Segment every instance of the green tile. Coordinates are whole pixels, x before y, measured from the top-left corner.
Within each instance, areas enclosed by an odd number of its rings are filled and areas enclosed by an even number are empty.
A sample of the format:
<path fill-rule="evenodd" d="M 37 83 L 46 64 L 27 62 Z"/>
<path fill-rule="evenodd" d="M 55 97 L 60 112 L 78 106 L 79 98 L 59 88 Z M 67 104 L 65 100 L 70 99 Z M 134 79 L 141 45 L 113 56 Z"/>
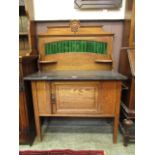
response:
<path fill-rule="evenodd" d="M 46 55 L 51 54 L 59 53 L 72 52 L 89 52 L 103 54 L 107 54 L 107 43 L 94 41 L 82 40 L 64 40 L 66 41 L 62 41 L 47 43 L 45 45 L 45 53 Z"/>

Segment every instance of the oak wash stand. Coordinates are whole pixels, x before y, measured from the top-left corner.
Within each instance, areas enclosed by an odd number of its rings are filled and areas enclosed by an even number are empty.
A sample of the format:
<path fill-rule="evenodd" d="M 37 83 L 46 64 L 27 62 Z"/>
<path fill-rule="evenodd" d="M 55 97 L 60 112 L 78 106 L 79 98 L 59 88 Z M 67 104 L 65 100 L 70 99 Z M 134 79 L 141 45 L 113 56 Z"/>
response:
<path fill-rule="evenodd" d="M 47 32 L 39 35 L 38 43 L 39 55 L 39 62 L 38 62 L 40 71 L 26 77 L 25 80 L 31 80 L 33 100 L 35 115 L 35 119 L 37 135 L 40 140 L 42 140 L 40 117 L 59 117 L 105 117 L 114 118 L 113 142 L 117 143 L 117 137 L 119 122 L 120 101 L 122 85 L 122 80 L 126 80 L 126 77 L 118 73 L 113 71 L 112 49 L 113 39 L 113 33 L 104 32 L 102 26 L 89 26 L 85 27 L 80 25 L 79 21 L 72 21 L 69 26 L 49 27 L 48 28 Z"/>

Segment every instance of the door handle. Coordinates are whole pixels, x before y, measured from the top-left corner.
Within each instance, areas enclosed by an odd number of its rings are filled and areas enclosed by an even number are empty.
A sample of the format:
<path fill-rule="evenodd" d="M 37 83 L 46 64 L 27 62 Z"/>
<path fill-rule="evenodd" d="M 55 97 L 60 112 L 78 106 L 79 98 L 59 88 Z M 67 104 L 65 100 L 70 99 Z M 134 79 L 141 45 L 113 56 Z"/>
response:
<path fill-rule="evenodd" d="M 56 100 L 56 98 L 55 94 L 51 94 L 51 98 L 52 104 L 55 104 Z"/>

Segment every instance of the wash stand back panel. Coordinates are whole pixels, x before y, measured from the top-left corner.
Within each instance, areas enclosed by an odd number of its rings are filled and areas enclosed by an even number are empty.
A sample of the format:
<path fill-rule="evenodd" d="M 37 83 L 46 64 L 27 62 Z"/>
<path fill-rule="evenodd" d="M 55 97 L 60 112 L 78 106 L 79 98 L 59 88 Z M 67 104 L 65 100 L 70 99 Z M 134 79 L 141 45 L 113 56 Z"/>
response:
<path fill-rule="evenodd" d="M 73 24 L 69 26 L 50 27 L 46 28 L 48 29 L 46 33 L 39 34 L 39 42 L 38 46 L 40 58 L 39 61 L 40 70 L 44 71 L 63 70 L 112 70 L 113 67 L 112 54 L 113 34 L 111 33 L 105 32 L 102 26 L 91 26 L 87 27 Z"/>

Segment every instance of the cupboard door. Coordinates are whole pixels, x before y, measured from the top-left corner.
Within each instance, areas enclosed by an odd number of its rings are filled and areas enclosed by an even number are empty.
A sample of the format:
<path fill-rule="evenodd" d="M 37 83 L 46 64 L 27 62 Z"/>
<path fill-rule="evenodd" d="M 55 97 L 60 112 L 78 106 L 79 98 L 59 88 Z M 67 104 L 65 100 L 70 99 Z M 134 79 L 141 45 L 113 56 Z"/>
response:
<path fill-rule="evenodd" d="M 56 82 L 52 84 L 52 95 L 55 102 L 55 104 L 53 100 L 54 112 L 54 113 L 59 114 L 94 114 L 99 113 L 100 109 L 100 103 L 99 105 L 100 99 L 99 101 L 100 95 L 100 90 L 101 84 L 98 82 Z"/>

